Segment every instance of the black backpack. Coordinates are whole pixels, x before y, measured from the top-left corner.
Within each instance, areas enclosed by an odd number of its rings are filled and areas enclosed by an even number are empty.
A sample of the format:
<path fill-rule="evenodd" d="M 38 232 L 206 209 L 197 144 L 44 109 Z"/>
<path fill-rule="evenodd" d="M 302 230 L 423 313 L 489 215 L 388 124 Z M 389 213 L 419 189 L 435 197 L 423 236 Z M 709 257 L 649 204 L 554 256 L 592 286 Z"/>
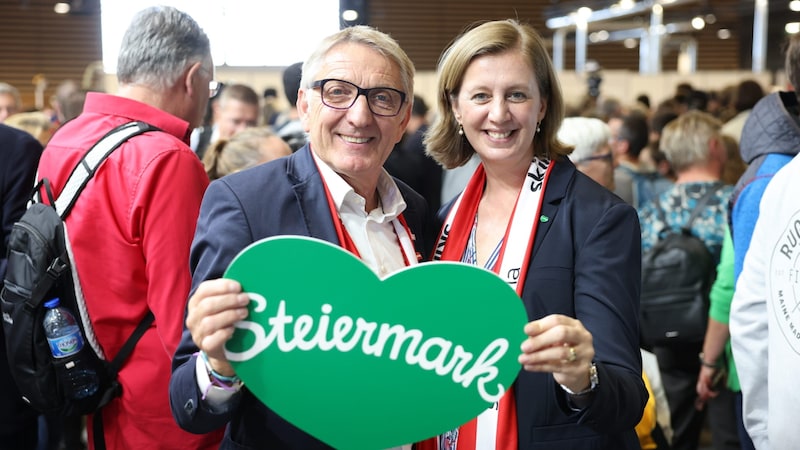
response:
<path fill-rule="evenodd" d="M 693 235 L 691 229 L 693 222 L 716 192 L 719 186 L 715 185 L 698 201 L 687 222 L 676 232 L 668 228 L 659 234 L 659 241 L 648 251 L 643 254 L 642 269 L 642 286 L 640 306 L 640 327 L 643 347 L 691 344 L 701 344 L 704 340 L 708 318 L 710 289 L 716 277 L 716 263 L 713 256 L 701 239 Z M 663 210 L 656 199 L 655 206 L 660 219 L 666 224 Z"/>
<path fill-rule="evenodd" d="M 82 415 L 96 412 L 114 398 L 120 395 L 122 388 L 117 380 L 117 374 L 136 343 L 153 322 L 152 311 L 147 314 L 116 356 L 108 362 L 98 343 L 89 319 L 77 274 L 73 269 L 74 261 L 64 221 L 82 190 L 108 155 L 129 138 L 157 128 L 142 122 L 132 122 L 113 129 L 89 150 L 73 170 L 60 196 L 54 200 L 48 178 L 36 183 L 30 206 L 13 228 L 9 238 L 7 255 L 8 263 L 2 290 L 0 294 L 7 354 L 12 375 L 24 399 L 40 412 L 68 416 Z M 62 305 L 71 311 L 80 325 L 85 344 L 77 356 L 97 373 L 100 387 L 95 394 L 80 400 L 68 398 L 57 374 L 57 363 L 53 361 L 43 326 L 46 300 L 59 296 Z M 101 414 L 95 414 L 95 448 L 103 448 Z M 42 202 L 42 189 L 46 194 L 48 203 Z"/>

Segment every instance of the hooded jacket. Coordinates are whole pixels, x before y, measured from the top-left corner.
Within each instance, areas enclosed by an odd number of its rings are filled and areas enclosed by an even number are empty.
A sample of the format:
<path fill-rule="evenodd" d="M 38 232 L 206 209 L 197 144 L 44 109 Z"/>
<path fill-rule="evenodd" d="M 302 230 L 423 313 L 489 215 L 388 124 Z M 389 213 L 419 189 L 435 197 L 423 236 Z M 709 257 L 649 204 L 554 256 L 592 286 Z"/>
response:
<path fill-rule="evenodd" d="M 731 198 L 729 208 L 729 218 L 736 256 L 734 269 L 736 280 L 741 272 L 743 259 L 749 245 L 753 229 L 759 214 L 759 206 L 763 192 L 773 175 L 800 151 L 800 104 L 795 92 L 777 92 L 764 97 L 755 105 L 745 125 L 740 142 L 740 151 L 743 161 L 749 165 L 737 183 Z"/>
<path fill-rule="evenodd" d="M 734 245 L 735 279 L 743 278 L 736 286 L 730 312 L 731 343 L 743 397 L 743 419 L 745 427 L 756 448 L 792 449 L 792 437 L 797 425 L 785 413 L 795 406 L 798 399 L 792 387 L 795 380 L 787 377 L 800 369 L 795 350 L 790 347 L 789 330 L 793 329 L 792 318 L 781 304 L 787 301 L 784 295 L 793 295 L 793 288 L 780 282 L 790 277 L 778 276 L 786 272 L 778 252 L 782 242 L 775 243 L 775 236 L 783 237 L 793 220 L 789 216 L 796 210 L 794 173 L 799 161 L 792 161 L 800 148 L 800 106 L 794 92 L 778 92 L 765 97 L 757 103 L 745 126 L 740 147 L 743 160 L 750 165 L 738 182 L 731 200 L 731 228 Z M 768 216 L 756 223 L 759 217 L 762 198 Z M 748 252 L 752 238 L 757 241 Z M 791 162 L 791 167 L 778 171 Z"/>

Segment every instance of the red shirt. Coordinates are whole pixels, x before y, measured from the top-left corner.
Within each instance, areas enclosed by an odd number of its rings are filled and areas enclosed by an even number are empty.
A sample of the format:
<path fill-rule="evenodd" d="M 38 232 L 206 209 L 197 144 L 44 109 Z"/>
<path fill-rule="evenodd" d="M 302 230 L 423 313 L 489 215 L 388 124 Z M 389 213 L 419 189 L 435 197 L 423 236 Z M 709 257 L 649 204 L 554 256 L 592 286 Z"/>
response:
<path fill-rule="evenodd" d="M 134 137 L 112 153 L 80 196 L 66 222 L 78 274 L 94 329 L 108 360 L 114 357 L 149 308 L 155 315 L 155 323 L 143 336 L 119 374 L 124 393 L 104 408 L 103 415 L 107 448 L 112 449 L 138 449 L 217 448 L 222 433 L 199 436 L 181 430 L 172 418 L 168 392 L 172 356 L 180 340 L 190 284 L 189 253 L 201 201 L 208 179 L 198 158 L 187 145 L 190 130 L 187 122 L 158 109 L 133 100 L 105 94 L 88 93 L 82 114 L 59 129 L 46 148 L 39 165 L 39 178 L 48 177 L 57 196 L 72 169 L 91 146 L 115 126 L 134 120 L 143 120 L 163 130 Z"/>

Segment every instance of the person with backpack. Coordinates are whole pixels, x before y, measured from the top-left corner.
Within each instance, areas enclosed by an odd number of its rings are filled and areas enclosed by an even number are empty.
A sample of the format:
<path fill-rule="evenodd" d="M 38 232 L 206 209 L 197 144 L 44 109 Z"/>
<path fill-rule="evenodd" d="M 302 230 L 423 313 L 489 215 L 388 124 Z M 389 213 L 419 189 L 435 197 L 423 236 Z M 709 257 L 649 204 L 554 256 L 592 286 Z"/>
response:
<path fill-rule="evenodd" d="M 107 449 L 209 449 L 218 447 L 222 433 L 195 435 L 181 430 L 171 417 L 168 395 L 171 356 L 180 340 L 190 282 L 188 267 L 189 250 L 203 193 L 209 182 L 202 165 L 188 145 L 189 132 L 200 123 L 208 101 L 214 67 L 206 34 L 190 16 L 172 7 L 152 7 L 136 13 L 122 40 L 117 69 L 119 88 L 117 94 L 88 93 L 82 115 L 63 125 L 47 146 L 39 164 L 39 177 L 48 179 L 54 197 L 61 195 L 67 178 L 86 152 L 112 129 L 130 122 L 144 122 L 158 129 L 127 139 L 106 158 L 79 196 L 65 222 L 74 263 L 73 269 L 85 299 L 89 321 L 106 359 L 112 359 L 150 311 L 155 318 L 135 346 L 117 376 L 123 392 L 94 415 L 101 415 L 104 433 L 97 435 L 93 416 L 87 419 L 90 447 L 99 448 L 102 441 Z"/>
<path fill-rule="evenodd" d="M 37 165 L 42 152 L 42 146 L 34 137 L 22 131 L 0 124 L 0 156 L 4 163 L 0 169 L 0 228 L 2 235 L 0 241 L 0 280 L 5 274 L 7 261 L 6 257 L 8 241 L 13 225 L 25 211 Z M 7 358 L 5 335 L 0 328 L 0 383 L 3 387 L 0 391 L 0 449 L 33 450 L 36 446 L 38 428 L 37 423 L 37 412 L 23 401 L 9 370 L 9 362 Z"/>
<path fill-rule="evenodd" d="M 611 147 L 615 157 L 616 166 L 614 170 L 614 193 L 638 210 L 645 204 L 670 187 L 673 183 L 657 171 L 648 169 L 640 163 L 640 155 L 649 143 L 650 136 L 648 120 L 644 113 L 637 111 L 633 111 L 627 114 L 610 118 L 608 124 L 612 131 Z"/>
<path fill-rule="evenodd" d="M 695 409 L 697 375 L 701 364 L 698 356 L 702 349 L 706 318 L 708 313 L 708 295 L 719 258 L 727 222 L 726 207 L 732 188 L 723 184 L 720 179 L 727 154 L 721 140 L 721 122 L 704 112 L 688 111 L 669 123 L 663 130 L 661 146 L 677 176 L 675 185 L 641 208 L 639 214 L 642 233 L 643 273 L 640 313 L 642 318 L 648 318 L 648 298 L 674 298 L 678 301 L 685 301 L 675 293 L 677 289 L 687 291 L 694 303 L 684 305 L 684 309 L 691 306 L 702 319 L 693 331 L 680 328 L 687 317 L 675 315 L 679 323 L 668 323 L 668 319 L 674 315 L 656 315 L 660 320 L 654 324 L 641 321 L 642 333 L 645 337 L 654 325 L 674 329 L 655 344 L 650 343 L 657 357 L 670 410 L 673 432 L 672 449 L 697 449 L 705 411 Z M 648 275 L 654 255 L 650 253 L 665 238 L 675 242 L 674 252 L 678 255 L 701 255 L 706 251 L 709 262 L 703 266 L 699 264 L 698 257 L 690 256 L 691 262 L 658 276 Z M 693 236 L 706 248 L 680 247 L 690 240 L 670 236 Z M 704 280 L 685 286 L 677 286 L 680 280 Z M 666 278 L 671 281 L 667 291 L 661 281 Z M 663 301 L 661 307 L 669 307 L 668 301 Z M 697 269 L 701 273 L 690 273 Z"/>

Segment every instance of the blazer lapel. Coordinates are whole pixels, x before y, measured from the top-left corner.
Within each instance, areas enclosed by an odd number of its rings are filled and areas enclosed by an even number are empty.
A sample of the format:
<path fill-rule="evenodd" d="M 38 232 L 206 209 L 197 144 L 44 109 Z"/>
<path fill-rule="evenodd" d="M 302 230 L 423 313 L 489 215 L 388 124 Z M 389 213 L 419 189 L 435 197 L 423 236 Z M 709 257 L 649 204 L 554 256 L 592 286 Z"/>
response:
<path fill-rule="evenodd" d="M 292 183 L 292 187 L 296 195 L 302 218 L 308 231 L 308 236 L 324 240 L 336 245 L 340 245 L 327 199 L 321 177 L 314 161 L 308 144 L 290 156 L 287 166 L 287 174 Z"/>
<path fill-rule="evenodd" d="M 543 240 L 549 231 L 558 213 L 560 204 L 565 196 L 566 192 L 575 170 L 573 165 L 569 159 L 565 157 L 561 157 L 554 161 L 554 165 L 550 174 L 547 185 L 545 189 L 537 230 L 531 255 L 535 258 Z"/>

